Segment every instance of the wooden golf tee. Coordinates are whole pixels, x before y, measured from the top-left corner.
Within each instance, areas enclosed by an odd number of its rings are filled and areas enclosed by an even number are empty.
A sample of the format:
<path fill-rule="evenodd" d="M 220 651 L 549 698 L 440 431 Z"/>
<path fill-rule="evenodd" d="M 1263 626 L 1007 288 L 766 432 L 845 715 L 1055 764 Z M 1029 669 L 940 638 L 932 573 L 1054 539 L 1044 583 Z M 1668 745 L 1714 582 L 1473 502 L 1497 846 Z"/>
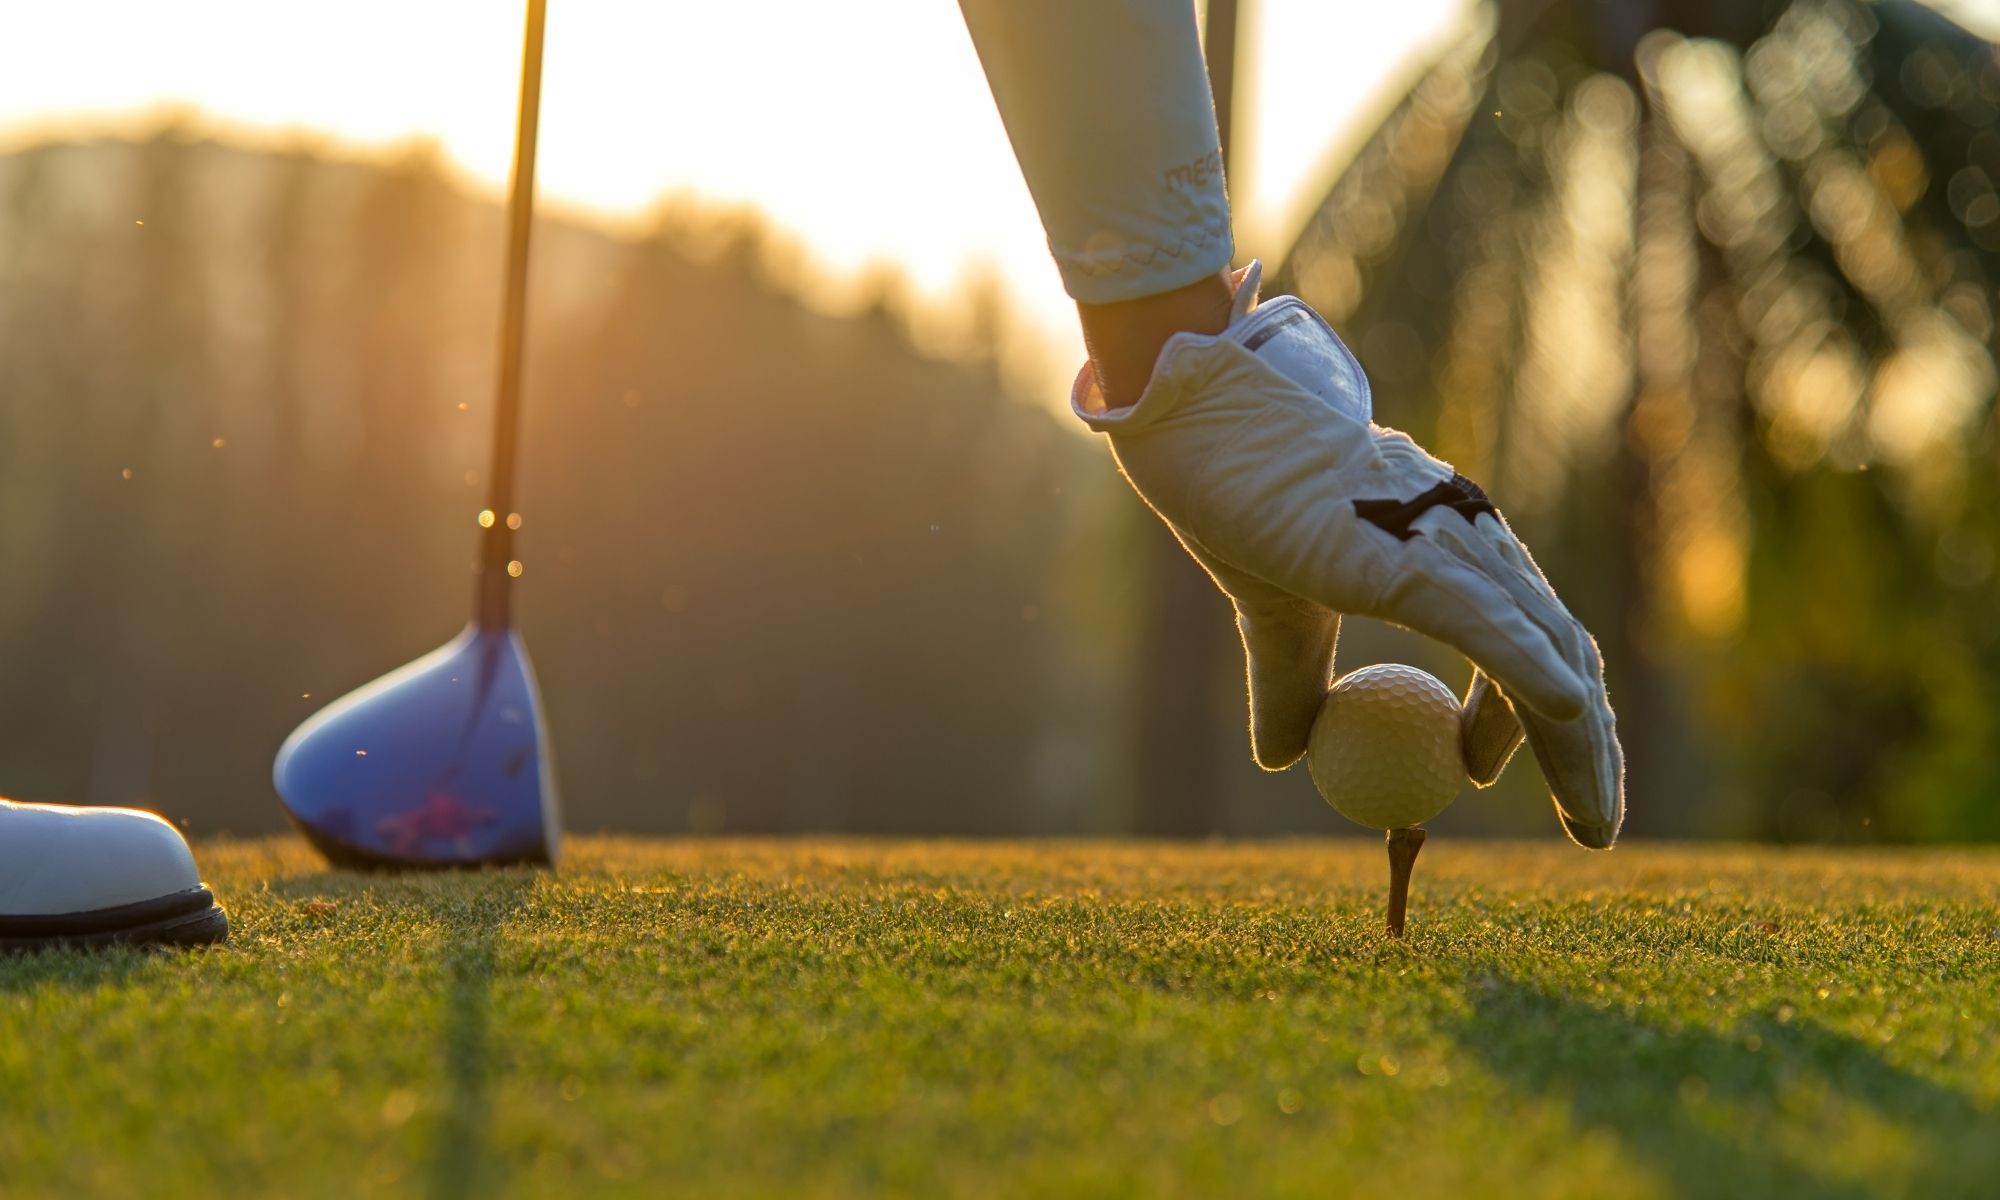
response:
<path fill-rule="evenodd" d="M 1409 885 L 1412 868 L 1426 837 L 1426 832 L 1420 828 L 1400 828 L 1387 831 L 1386 839 L 1390 870 L 1390 892 L 1387 920 L 1387 929 L 1390 936 L 1400 938 L 1403 933 L 1406 917 Z"/>

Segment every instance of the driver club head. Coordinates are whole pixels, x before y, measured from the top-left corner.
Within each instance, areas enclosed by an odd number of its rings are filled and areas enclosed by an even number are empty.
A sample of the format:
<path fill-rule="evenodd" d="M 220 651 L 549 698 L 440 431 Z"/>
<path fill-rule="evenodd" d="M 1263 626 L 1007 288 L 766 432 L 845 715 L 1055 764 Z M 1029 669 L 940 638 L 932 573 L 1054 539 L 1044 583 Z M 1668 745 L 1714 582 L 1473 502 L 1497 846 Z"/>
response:
<path fill-rule="evenodd" d="M 275 787 L 291 820 L 312 844 L 338 866 L 397 869 L 556 864 L 560 847 L 559 809 L 549 747 L 534 677 L 523 643 L 511 628 L 482 629 L 475 623 L 439 649 L 329 704 L 292 732 L 278 752 L 274 766 Z"/>

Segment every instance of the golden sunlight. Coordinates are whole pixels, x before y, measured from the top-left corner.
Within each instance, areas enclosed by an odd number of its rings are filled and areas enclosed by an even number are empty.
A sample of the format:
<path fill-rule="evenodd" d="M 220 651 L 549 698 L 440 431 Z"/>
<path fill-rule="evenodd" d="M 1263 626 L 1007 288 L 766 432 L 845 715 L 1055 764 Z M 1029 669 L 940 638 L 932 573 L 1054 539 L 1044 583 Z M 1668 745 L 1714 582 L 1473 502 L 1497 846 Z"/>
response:
<path fill-rule="evenodd" d="M 614 221 L 641 216 L 670 194 L 755 205 L 809 250 L 802 287 L 823 307 L 851 304 L 885 265 L 908 277 L 919 301 L 936 305 L 976 277 L 998 278 L 1051 362 L 1066 372 L 1080 352 L 1069 311 L 956 5 L 947 0 L 880 0 L 861 9 L 790 0 L 693 5 L 555 0 L 550 17 L 539 174 L 547 201 Z M 510 163 L 520 6 L 483 0 L 362 0 L 338 6 L 279 5 L 257 0 L 197 0 L 172 7 L 129 0 L 81 0 L 14 11 L 0 55 L 0 149 L 56 133 L 97 132 L 182 107 L 244 139 L 309 133 L 358 153 L 413 139 L 431 140 L 482 186 L 498 189 Z M 1252 0 L 1244 5 L 1246 70 L 1239 121 L 1246 131 L 1235 187 L 1242 254 L 1274 254 L 1350 147 L 1342 136 L 1377 112 L 1464 8 L 1464 0 L 1428 0 L 1402 5 L 1329 5 L 1310 0 Z"/>

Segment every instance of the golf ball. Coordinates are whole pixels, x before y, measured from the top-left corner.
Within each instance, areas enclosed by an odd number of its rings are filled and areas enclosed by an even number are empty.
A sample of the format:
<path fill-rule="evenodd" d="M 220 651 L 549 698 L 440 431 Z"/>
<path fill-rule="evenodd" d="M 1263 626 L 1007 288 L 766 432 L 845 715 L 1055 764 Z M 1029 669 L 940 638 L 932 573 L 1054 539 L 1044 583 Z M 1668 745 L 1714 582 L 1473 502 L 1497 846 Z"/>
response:
<path fill-rule="evenodd" d="M 1441 812 L 1456 796 L 1467 775 L 1460 743 L 1460 703 L 1438 678 L 1406 664 L 1380 664 L 1339 677 L 1328 692 L 1310 735 L 1308 767 L 1316 787 L 1335 811 L 1364 826 L 1385 830 L 1416 826 Z"/>

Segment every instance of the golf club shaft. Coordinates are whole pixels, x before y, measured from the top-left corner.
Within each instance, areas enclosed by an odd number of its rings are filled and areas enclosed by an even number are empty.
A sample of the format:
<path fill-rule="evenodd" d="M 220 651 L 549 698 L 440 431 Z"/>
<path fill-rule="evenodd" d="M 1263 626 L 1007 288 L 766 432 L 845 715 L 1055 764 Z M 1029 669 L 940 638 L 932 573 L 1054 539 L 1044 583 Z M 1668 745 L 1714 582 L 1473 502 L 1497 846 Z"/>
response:
<path fill-rule="evenodd" d="M 546 0 L 528 0 L 515 154 L 508 210 L 508 228 L 494 426 L 487 509 L 493 515 L 484 529 L 478 577 L 476 619 L 481 628 L 504 628 L 510 623 L 510 565 L 513 560 L 513 492 L 523 368 L 529 252 L 534 203 L 535 169 Z"/>

